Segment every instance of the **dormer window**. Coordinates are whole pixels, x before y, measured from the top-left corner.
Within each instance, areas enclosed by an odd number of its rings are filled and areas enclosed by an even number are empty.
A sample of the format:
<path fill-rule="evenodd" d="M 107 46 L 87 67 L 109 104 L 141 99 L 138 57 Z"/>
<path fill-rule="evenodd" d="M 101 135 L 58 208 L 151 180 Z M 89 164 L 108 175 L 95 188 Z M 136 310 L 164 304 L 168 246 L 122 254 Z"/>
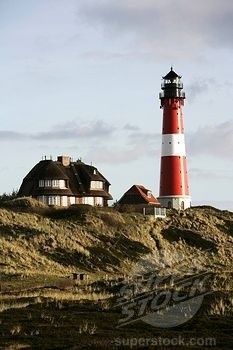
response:
<path fill-rule="evenodd" d="M 39 180 L 39 187 L 44 187 L 44 180 Z"/>
<path fill-rule="evenodd" d="M 147 197 L 150 198 L 152 197 L 152 192 L 150 191 L 147 192 Z"/>
<path fill-rule="evenodd" d="M 45 179 L 47 180 L 39 180 L 39 187 L 42 188 L 46 187 L 47 188 L 67 188 L 66 180 L 49 179 Z"/>
<path fill-rule="evenodd" d="M 99 190 L 103 189 L 103 182 L 101 181 L 91 181 L 90 188 L 90 189 L 94 190 L 92 189 Z"/>
<path fill-rule="evenodd" d="M 96 175 L 97 175 L 97 171 L 98 170 L 94 169 L 93 174 Z"/>

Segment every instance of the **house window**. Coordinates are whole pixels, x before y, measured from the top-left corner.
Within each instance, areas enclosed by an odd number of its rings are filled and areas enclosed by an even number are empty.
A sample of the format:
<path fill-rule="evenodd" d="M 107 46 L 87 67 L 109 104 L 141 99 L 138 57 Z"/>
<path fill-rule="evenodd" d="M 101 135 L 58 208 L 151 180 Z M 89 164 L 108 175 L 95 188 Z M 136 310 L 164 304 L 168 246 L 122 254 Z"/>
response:
<path fill-rule="evenodd" d="M 70 205 L 76 204 L 75 203 L 75 197 L 71 196 L 73 197 L 70 197 Z"/>
<path fill-rule="evenodd" d="M 90 188 L 93 189 L 99 190 L 103 189 L 103 182 L 101 181 L 91 181 L 91 183 Z"/>
<path fill-rule="evenodd" d="M 59 180 L 59 188 L 67 188 L 66 180 Z"/>
<path fill-rule="evenodd" d="M 44 186 L 47 187 L 51 187 L 52 185 L 52 180 L 45 180 L 44 182 Z"/>
<path fill-rule="evenodd" d="M 39 187 L 44 187 L 44 180 L 39 180 Z"/>
<path fill-rule="evenodd" d="M 66 181 L 65 180 L 49 179 L 47 180 L 39 180 L 39 187 L 44 187 L 61 188 L 67 188 L 66 183 Z"/>
<path fill-rule="evenodd" d="M 103 197 L 95 197 L 95 205 L 99 206 L 103 206 Z"/>
<path fill-rule="evenodd" d="M 88 204 L 93 206 L 94 204 L 94 197 L 83 197 L 82 200 L 82 204 Z"/>
<path fill-rule="evenodd" d="M 150 198 L 152 197 L 152 192 L 150 191 L 147 192 L 147 197 Z"/>
<path fill-rule="evenodd" d="M 59 205 L 59 197 L 57 196 L 48 196 L 48 205 Z"/>
<path fill-rule="evenodd" d="M 67 196 L 63 196 L 61 197 L 61 201 L 60 205 L 63 206 L 67 207 L 68 205 L 68 197 Z"/>
<path fill-rule="evenodd" d="M 52 182 L 52 187 L 54 187 L 59 188 L 60 186 L 59 181 L 61 180 L 51 180 Z"/>

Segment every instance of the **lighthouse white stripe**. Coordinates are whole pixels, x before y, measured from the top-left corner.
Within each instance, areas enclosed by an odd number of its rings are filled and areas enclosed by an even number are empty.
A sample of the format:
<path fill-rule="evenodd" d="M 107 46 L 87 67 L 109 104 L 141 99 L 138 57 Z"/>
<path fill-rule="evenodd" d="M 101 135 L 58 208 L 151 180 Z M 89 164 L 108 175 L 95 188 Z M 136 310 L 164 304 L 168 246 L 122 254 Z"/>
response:
<path fill-rule="evenodd" d="M 186 154 L 185 147 L 184 134 L 163 134 L 162 137 L 162 156 L 185 156 Z"/>

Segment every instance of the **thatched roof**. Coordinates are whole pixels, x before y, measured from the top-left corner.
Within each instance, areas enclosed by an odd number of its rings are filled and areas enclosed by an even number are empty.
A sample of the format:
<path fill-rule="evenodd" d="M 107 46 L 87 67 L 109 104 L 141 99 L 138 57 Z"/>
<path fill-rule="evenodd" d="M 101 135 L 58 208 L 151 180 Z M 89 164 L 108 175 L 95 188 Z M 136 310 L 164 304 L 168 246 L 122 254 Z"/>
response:
<path fill-rule="evenodd" d="M 106 178 L 100 173 L 96 167 L 86 164 L 79 160 L 75 162 L 70 162 L 69 166 L 64 166 L 60 161 L 46 160 L 42 160 L 33 167 L 23 180 L 22 184 L 19 190 L 19 196 L 28 196 L 57 195 L 80 196 L 98 196 L 108 199 L 113 199 L 109 193 L 109 186 L 110 184 Z M 39 187 L 39 180 L 65 180 L 67 188 Z M 103 181 L 103 190 L 90 190 L 90 181 Z"/>

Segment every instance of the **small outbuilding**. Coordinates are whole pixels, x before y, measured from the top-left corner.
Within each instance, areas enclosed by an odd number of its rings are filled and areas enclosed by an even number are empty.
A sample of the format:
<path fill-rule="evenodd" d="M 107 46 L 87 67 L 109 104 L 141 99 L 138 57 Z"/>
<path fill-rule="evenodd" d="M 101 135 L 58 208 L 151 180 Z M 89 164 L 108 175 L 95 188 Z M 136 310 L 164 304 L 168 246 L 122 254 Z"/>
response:
<path fill-rule="evenodd" d="M 152 193 L 152 191 L 146 188 L 142 185 L 133 185 L 132 187 L 125 192 L 118 202 L 119 205 L 143 205 L 143 206 L 147 205 L 160 206 L 160 202 L 156 199 Z"/>

